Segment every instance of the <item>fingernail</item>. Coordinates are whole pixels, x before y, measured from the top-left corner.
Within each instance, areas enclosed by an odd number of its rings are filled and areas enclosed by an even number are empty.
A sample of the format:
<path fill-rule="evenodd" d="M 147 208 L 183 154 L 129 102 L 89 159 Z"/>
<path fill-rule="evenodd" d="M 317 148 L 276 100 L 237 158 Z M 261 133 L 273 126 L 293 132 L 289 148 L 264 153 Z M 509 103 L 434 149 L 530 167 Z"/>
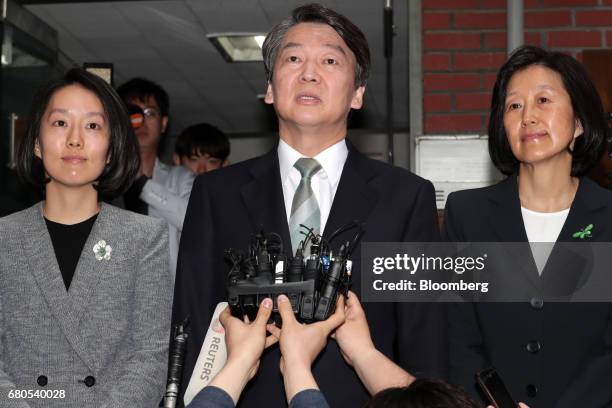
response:
<path fill-rule="evenodd" d="M 286 295 L 285 295 L 282 294 L 278 296 L 277 301 L 280 303 L 289 301 L 288 300 L 288 299 Z"/>
<path fill-rule="evenodd" d="M 269 309 L 273 308 L 272 307 L 272 300 L 269 298 L 265 298 L 262 303 L 264 308 Z"/>

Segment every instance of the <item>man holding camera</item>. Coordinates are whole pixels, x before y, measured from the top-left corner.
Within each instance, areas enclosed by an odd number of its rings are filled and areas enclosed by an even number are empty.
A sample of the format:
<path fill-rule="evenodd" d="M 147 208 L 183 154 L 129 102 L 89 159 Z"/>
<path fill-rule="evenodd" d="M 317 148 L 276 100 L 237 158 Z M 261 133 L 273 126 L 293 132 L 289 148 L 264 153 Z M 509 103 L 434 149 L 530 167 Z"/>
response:
<path fill-rule="evenodd" d="M 344 16 L 318 5 L 307 5 L 295 9 L 291 16 L 272 29 L 264 42 L 263 51 L 268 83 L 265 101 L 274 105 L 278 117 L 280 141 L 277 148 L 263 156 L 203 175 L 196 179 L 189 203 L 181 242 L 174 300 L 173 321 L 178 322 L 190 316 L 190 336 L 182 386 L 184 390 L 191 376 L 216 304 L 226 299 L 227 267 L 222 259 L 225 248 L 247 249 L 252 236 L 261 231 L 280 233 L 287 255 L 293 254 L 300 239 L 299 226 L 303 223 L 328 237 L 339 228 L 353 221 L 363 223 L 365 232 L 361 241 L 438 241 L 434 189 L 430 183 L 406 171 L 368 158 L 361 154 L 346 140 L 349 110 L 361 108 L 370 64 L 369 50 L 364 34 Z M 438 305 L 416 304 L 373 303 L 364 305 L 376 347 L 416 375 L 439 376 L 444 374 L 445 354 L 444 318 Z M 344 361 L 335 342 L 329 342 L 312 369 L 322 391 L 332 407 L 361 406 L 368 396 L 355 373 Z M 259 372 L 244 393 L 241 402 L 244 407 L 286 407 L 279 367 L 279 349 L 272 349 L 262 356 Z M 360 293 L 360 249 L 358 244 L 352 255 L 354 292 Z M 356 231 L 352 230 L 338 234 L 335 243 L 350 241 Z"/>

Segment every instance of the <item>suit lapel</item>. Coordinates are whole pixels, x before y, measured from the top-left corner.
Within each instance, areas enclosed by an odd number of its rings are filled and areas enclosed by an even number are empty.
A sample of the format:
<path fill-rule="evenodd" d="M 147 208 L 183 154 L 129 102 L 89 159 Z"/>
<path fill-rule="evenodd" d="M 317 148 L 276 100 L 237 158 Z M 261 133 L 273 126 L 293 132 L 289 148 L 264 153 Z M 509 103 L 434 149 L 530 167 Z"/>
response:
<path fill-rule="evenodd" d="M 101 240 L 105 240 L 108 245 L 115 249 L 112 239 L 112 234 L 109 230 L 109 208 L 106 204 L 102 203 L 100 212 L 85 243 L 78 262 L 68 293 L 70 299 L 72 304 L 73 312 L 79 324 L 87 307 L 93 296 L 93 292 L 98 285 L 108 265 L 108 261 L 98 261 L 95 257 L 93 249 L 95 244 Z"/>
<path fill-rule="evenodd" d="M 545 297 L 551 297 L 559 299 L 566 298 L 576 292 L 584 283 L 590 273 L 589 263 L 591 258 L 585 251 L 585 247 L 573 247 L 572 244 L 557 241 L 542 272 L 541 279 L 542 287 Z"/>
<path fill-rule="evenodd" d="M 371 166 L 367 166 L 367 159 L 360 153 L 347 141 L 349 152 L 332 205 L 323 235 L 327 238 L 335 231 L 352 221 L 356 221 L 365 222 L 368 216 L 373 209 L 379 197 L 375 189 L 374 189 L 367 184 L 377 177 L 377 174 Z M 343 240 L 350 239 L 355 234 L 355 230 L 347 231 L 347 235 L 341 234 Z"/>
<path fill-rule="evenodd" d="M 277 150 L 273 149 L 267 154 L 256 160 L 250 170 L 253 178 L 250 182 L 242 186 L 241 191 L 243 200 L 253 224 L 254 231 L 258 232 L 263 229 L 265 233 L 275 232 L 280 234 L 284 244 L 285 252 L 291 252 L 291 242 L 287 220 L 278 161 Z"/>
<path fill-rule="evenodd" d="M 66 290 L 47 228 L 42 213 L 42 201 L 35 209 L 33 216 L 29 217 L 24 227 L 24 233 L 22 244 L 27 257 L 29 269 L 33 275 L 50 311 L 58 321 L 67 340 L 85 364 L 92 369 L 94 368 L 91 358 L 81 339 L 78 327 L 79 320 L 71 298 Z"/>
<path fill-rule="evenodd" d="M 527 238 L 521 212 L 521 208 L 518 193 L 517 177 L 513 175 L 501 183 L 498 184 L 488 197 L 494 206 L 494 210 L 490 213 L 485 215 L 489 218 L 488 223 L 484 224 L 491 227 L 498 242 L 526 242 Z"/>
<path fill-rule="evenodd" d="M 538 287 L 550 285 L 550 279 L 554 279 L 553 272 L 560 265 L 565 265 L 564 269 L 569 271 L 574 269 L 566 266 L 577 261 L 568 253 L 568 249 L 559 244 L 560 242 L 581 241 L 572 236 L 577 232 L 585 229 L 588 225 L 593 224 L 591 235 L 590 239 L 596 240 L 600 233 L 598 226 L 602 227 L 606 224 L 601 219 L 598 223 L 598 218 L 605 213 L 601 211 L 607 204 L 604 196 L 598 194 L 597 187 L 592 181 L 582 177 L 577 193 L 561 231 L 540 278 L 532 256 L 524 256 L 532 252 L 525 250 L 521 250 L 515 253 L 508 247 L 512 257 L 521 267 L 534 285 Z M 493 213 L 506 215 L 489 221 L 488 225 L 492 226 L 499 242 L 528 242 L 520 208 L 517 180 L 516 176 L 511 176 L 505 182 L 498 184 L 499 188 L 489 199 L 498 207 Z M 565 279 L 570 287 L 577 286 L 583 277 L 579 276 L 572 276 Z M 565 292 L 568 288 L 554 288 L 553 292 L 558 293 Z"/>
<path fill-rule="evenodd" d="M 493 203 L 494 209 L 491 213 L 485 215 L 488 219 L 484 225 L 491 226 L 496 242 L 511 242 L 515 243 L 526 242 L 525 247 L 518 247 L 518 245 L 502 245 L 503 249 L 510 254 L 509 258 L 518 264 L 523 273 L 535 287 L 539 287 L 540 283 L 538 271 L 529 246 L 523 219 L 518 191 L 517 176 L 513 175 L 501 183 L 499 183 L 489 196 L 489 200 Z"/>
<path fill-rule="evenodd" d="M 573 247 L 567 242 L 577 242 L 575 243 L 598 241 L 602 240 L 605 231 L 601 230 L 607 222 L 600 218 L 607 213 L 603 210 L 608 204 L 605 196 L 599 194 L 598 187 L 590 180 L 586 178 L 581 178 L 580 183 L 566 220 L 563 226 L 556 243 L 542 274 L 545 285 L 549 286 L 559 281 L 564 283 L 567 287 L 555 289 L 555 293 L 570 294 L 587 278 L 579 273 L 585 272 L 585 265 L 589 256 L 584 256 L 582 247 Z M 584 231 L 588 225 L 593 225 L 588 234 L 583 237 L 574 236 L 577 232 Z M 569 276 L 559 277 L 557 271 L 562 271 Z"/>
<path fill-rule="evenodd" d="M 606 211 L 600 211 L 608 205 L 605 195 L 599 194 L 598 187 L 593 181 L 583 177 L 580 181 L 576 196 L 573 202 L 563 227 L 557 240 L 563 242 L 573 241 L 577 242 L 598 240 L 597 238 L 603 235 L 601 229 L 606 224 L 604 220 L 599 220 Z M 593 226 L 589 236 L 585 236 L 585 238 L 573 237 L 575 233 L 585 229 L 591 223 Z"/>

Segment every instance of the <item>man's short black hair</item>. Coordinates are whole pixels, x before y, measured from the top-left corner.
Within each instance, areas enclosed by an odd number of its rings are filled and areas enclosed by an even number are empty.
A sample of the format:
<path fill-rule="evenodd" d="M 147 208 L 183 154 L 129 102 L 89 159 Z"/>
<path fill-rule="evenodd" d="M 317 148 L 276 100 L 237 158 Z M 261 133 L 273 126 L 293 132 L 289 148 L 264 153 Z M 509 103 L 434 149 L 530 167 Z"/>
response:
<path fill-rule="evenodd" d="M 278 24 L 268 33 L 262 46 L 264 65 L 268 82 L 271 82 L 278 52 L 284 37 L 289 29 L 300 23 L 316 23 L 328 25 L 335 30 L 355 56 L 356 60 L 355 75 L 355 87 L 365 86 L 369 76 L 370 64 L 370 53 L 367 39 L 361 30 L 346 17 L 334 11 L 319 4 L 314 3 L 301 6 L 293 10 L 290 16 Z"/>
<path fill-rule="evenodd" d="M 608 131 L 601 99 L 589 75 L 581 64 L 570 56 L 562 53 L 545 50 L 534 46 L 523 46 L 516 49 L 505 64 L 499 70 L 493 91 L 488 129 L 489 143 L 489 153 L 494 164 L 503 174 L 513 174 L 517 172 L 520 164 L 512 152 L 507 137 L 504 126 L 504 115 L 507 87 L 513 75 L 531 66 L 538 65 L 548 68 L 559 74 L 561 78 L 566 91 L 569 94 L 574 115 L 579 120 L 583 130 L 582 136 L 576 138 L 573 148 L 570 152 L 572 156 L 571 176 L 581 176 L 587 173 L 600 159 L 604 150 Z"/>
<path fill-rule="evenodd" d="M 182 157 L 188 157 L 195 154 L 202 155 L 208 154 L 211 157 L 223 160 L 227 159 L 230 153 L 230 146 L 228 138 L 223 132 L 214 126 L 207 123 L 201 123 L 190 126 L 183 130 L 176 140 L 175 149 L 175 153 Z"/>
<path fill-rule="evenodd" d="M 131 100 L 139 100 L 144 101 L 149 97 L 153 97 L 160 109 L 161 116 L 169 116 L 169 97 L 166 91 L 161 86 L 154 82 L 143 78 L 134 78 L 121 85 L 117 90 L 118 93 L 125 102 L 129 102 Z"/>
<path fill-rule="evenodd" d="M 53 95 L 58 91 L 70 85 L 78 85 L 94 93 L 101 102 L 109 127 L 109 135 L 110 139 L 108 155 L 110 161 L 104 168 L 94 187 L 98 191 L 99 199 L 109 199 L 120 195 L 131 185 L 137 174 L 140 164 L 137 141 L 128 117 L 124 103 L 112 87 L 99 77 L 79 68 L 75 68 L 70 70 L 62 77 L 46 84 L 40 89 L 34 99 L 30 116 L 30 123 L 26 134 L 19 146 L 17 160 L 17 171 L 23 180 L 41 188 L 49 181 L 45 173 L 42 160 L 35 155 L 35 146 L 39 141 L 41 124 L 46 110 Z"/>

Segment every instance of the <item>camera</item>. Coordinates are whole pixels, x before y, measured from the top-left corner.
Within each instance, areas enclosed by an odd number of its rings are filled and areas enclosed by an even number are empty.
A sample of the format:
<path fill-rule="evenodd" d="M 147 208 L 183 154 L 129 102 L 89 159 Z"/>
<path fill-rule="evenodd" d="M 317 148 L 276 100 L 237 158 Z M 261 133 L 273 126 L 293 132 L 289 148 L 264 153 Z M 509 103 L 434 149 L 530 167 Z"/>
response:
<path fill-rule="evenodd" d="M 276 233 L 265 234 L 263 231 L 253 236 L 246 252 L 240 252 L 233 249 L 226 249 L 225 256 L 231 266 L 227 280 L 228 301 L 232 315 L 241 318 L 246 315 L 253 321 L 256 317 L 260 302 L 269 297 L 274 301 L 272 320 L 281 324 L 276 303 L 277 295 L 284 294 L 288 297 L 297 320 L 304 323 L 326 320 L 334 311 L 338 295 L 346 295 L 350 288 L 352 263 L 350 256 L 352 249 L 364 232 L 359 223 L 353 222 L 335 232 L 328 240 L 302 224 L 305 237 L 300 243 L 293 258 L 286 256 L 283 250 L 282 238 Z M 348 241 L 333 249 L 330 243 L 339 233 L 355 227 L 360 227 L 352 241 Z"/>

